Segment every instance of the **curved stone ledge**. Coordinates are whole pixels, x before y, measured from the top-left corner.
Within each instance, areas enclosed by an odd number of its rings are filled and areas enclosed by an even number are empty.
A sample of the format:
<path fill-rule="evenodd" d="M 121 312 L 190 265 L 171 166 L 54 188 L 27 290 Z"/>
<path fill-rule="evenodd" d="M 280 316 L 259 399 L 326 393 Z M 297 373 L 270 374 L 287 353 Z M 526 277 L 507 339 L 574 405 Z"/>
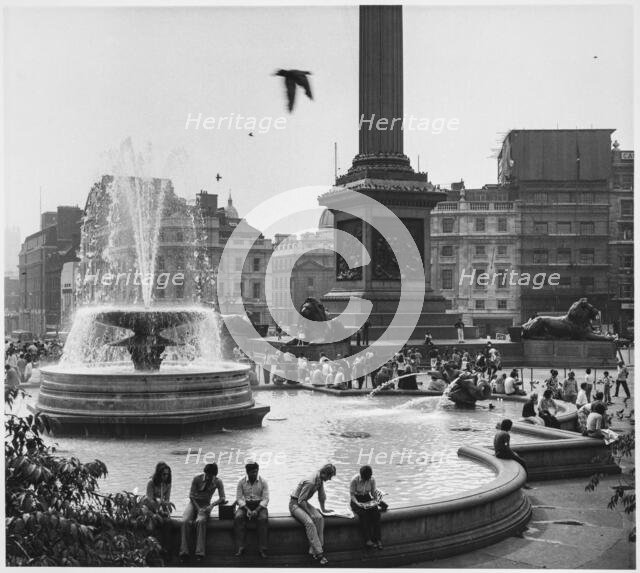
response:
<path fill-rule="evenodd" d="M 494 543 L 523 529 L 531 514 L 531 505 L 521 489 L 526 477 L 520 465 L 512 461 L 499 460 L 479 447 L 461 447 L 458 455 L 470 458 L 495 470 L 497 474 L 494 480 L 458 497 L 451 497 L 428 504 L 390 510 L 381 516 L 382 537 L 385 547 L 384 551 L 365 551 L 357 520 L 337 517 L 325 517 L 325 552 L 332 565 L 349 566 L 394 566 L 461 553 Z M 311 566 L 316 564 L 307 553 L 308 545 L 303 527 L 290 516 L 270 517 L 269 559 L 265 560 L 258 559 L 254 532 L 250 530 L 248 553 L 240 558 L 234 557 L 235 547 L 232 521 L 209 519 L 205 560 L 202 564 L 208 566 Z M 173 522 L 173 555 L 177 554 L 181 520 L 175 518 Z"/>

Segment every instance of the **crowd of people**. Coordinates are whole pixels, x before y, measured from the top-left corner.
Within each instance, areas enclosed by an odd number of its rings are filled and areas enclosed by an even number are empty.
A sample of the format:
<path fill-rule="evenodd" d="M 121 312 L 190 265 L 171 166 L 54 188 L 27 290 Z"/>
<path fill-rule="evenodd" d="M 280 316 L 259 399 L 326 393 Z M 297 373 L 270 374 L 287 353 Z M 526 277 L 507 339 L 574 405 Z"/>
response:
<path fill-rule="evenodd" d="M 5 341 L 5 384 L 11 387 L 18 387 L 19 385 L 28 383 L 33 375 L 33 370 L 39 366 L 42 362 L 53 362 L 59 359 L 61 355 L 62 346 L 59 341 L 47 341 L 35 340 L 31 342 L 17 343 L 7 338 Z"/>
<path fill-rule="evenodd" d="M 236 544 L 236 557 L 243 556 L 247 545 L 247 523 L 254 522 L 256 528 L 259 554 L 263 559 L 268 557 L 269 484 L 259 473 L 259 463 L 250 462 L 245 465 L 246 475 L 237 483 L 234 503 L 229 505 L 217 464 L 211 463 L 205 465 L 202 473 L 194 477 L 190 489 L 188 502 L 183 514 L 179 555 L 182 561 L 187 561 L 191 554 L 193 528 L 195 531 L 195 556 L 197 561 L 202 561 L 206 551 L 207 522 L 213 509 L 218 506 L 228 507 L 233 517 L 234 533 Z M 311 475 L 299 481 L 291 491 L 288 505 L 290 514 L 304 529 L 309 545 L 309 555 L 321 565 L 327 565 L 328 561 L 324 553 L 324 516 L 334 513 L 325 507 L 326 499 L 324 483 L 336 475 L 336 467 L 332 464 L 326 464 Z M 350 482 L 350 507 L 359 520 L 364 546 L 369 549 L 383 549 L 380 528 L 380 512 L 387 508 L 377 487 L 371 466 L 364 464 Z M 170 513 L 172 478 L 170 466 L 160 461 L 148 482 L 146 492 L 147 502 L 157 510 L 162 509 Z M 164 539 L 168 530 L 165 526 L 158 534 Z M 314 494 L 317 498 L 318 508 L 311 504 Z M 217 491 L 217 499 L 212 499 Z"/>

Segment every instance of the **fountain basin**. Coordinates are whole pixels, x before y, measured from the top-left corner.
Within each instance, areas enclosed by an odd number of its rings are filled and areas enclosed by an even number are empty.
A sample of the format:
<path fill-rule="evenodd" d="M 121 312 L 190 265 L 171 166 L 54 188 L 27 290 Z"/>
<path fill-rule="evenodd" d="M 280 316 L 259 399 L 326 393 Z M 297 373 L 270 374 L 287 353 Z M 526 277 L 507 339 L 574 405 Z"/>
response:
<path fill-rule="evenodd" d="M 332 565 L 347 566 L 393 567 L 462 553 L 494 543 L 524 529 L 531 515 L 531 504 L 521 488 L 526 480 L 526 474 L 520 465 L 513 461 L 500 460 L 479 448 L 465 446 L 459 449 L 458 455 L 489 467 L 497 474 L 495 479 L 472 490 L 427 504 L 390 510 L 381 516 L 381 531 L 385 549 L 381 552 L 365 552 L 362 548 L 362 537 L 357 519 L 325 517 L 324 538 L 325 552 Z M 308 566 L 313 563 L 306 551 L 308 544 L 304 529 L 294 518 L 282 516 L 269 518 L 269 561 L 276 565 Z M 234 557 L 235 547 L 233 521 L 210 519 L 207 524 L 206 553 L 203 564 L 209 566 L 265 566 L 265 562 L 256 555 L 255 531 L 249 528 L 249 552 L 241 558 Z M 180 538 L 181 519 L 173 519 L 175 554 Z"/>
<path fill-rule="evenodd" d="M 179 434 L 222 427 L 246 427 L 260 424 L 269 407 L 255 405 L 248 377 L 249 365 L 222 363 L 214 368 L 168 365 L 161 370 L 144 372 L 126 366 L 108 365 L 71 369 L 54 367 L 41 369 L 42 384 L 35 410 L 46 415 L 53 421 L 53 434 L 115 435 L 120 436 L 143 434 Z"/>

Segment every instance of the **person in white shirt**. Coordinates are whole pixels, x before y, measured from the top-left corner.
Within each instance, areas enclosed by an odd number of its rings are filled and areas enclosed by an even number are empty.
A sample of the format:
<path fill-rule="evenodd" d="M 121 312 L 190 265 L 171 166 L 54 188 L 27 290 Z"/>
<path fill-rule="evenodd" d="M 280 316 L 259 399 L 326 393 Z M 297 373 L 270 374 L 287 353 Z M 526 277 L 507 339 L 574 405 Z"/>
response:
<path fill-rule="evenodd" d="M 504 384 L 505 390 L 505 394 L 510 395 L 523 395 L 526 393 L 521 389 L 521 384 L 518 379 L 518 373 L 514 368 L 510 374 L 505 380 Z"/>
<path fill-rule="evenodd" d="M 246 463 L 245 469 L 247 475 L 238 482 L 236 496 L 237 508 L 234 518 L 234 529 L 238 549 L 235 556 L 241 556 L 244 552 L 246 544 L 246 522 L 255 519 L 258 537 L 259 553 L 262 558 L 267 558 L 268 518 L 269 489 L 266 480 L 259 476 L 259 464 L 255 462 Z"/>
<path fill-rule="evenodd" d="M 591 368 L 587 368 L 585 372 L 584 382 L 587 384 L 586 393 L 587 400 L 590 401 L 591 399 L 591 395 L 593 388 L 595 384 L 595 376 L 592 372 Z"/>
<path fill-rule="evenodd" d="M 583 382 L 580 387 L 575 403 L 578 410 L 583 406 L 588 403 L 589 403 L 589 399 L 587 395 L 588 384 L 585 382 Z"/>

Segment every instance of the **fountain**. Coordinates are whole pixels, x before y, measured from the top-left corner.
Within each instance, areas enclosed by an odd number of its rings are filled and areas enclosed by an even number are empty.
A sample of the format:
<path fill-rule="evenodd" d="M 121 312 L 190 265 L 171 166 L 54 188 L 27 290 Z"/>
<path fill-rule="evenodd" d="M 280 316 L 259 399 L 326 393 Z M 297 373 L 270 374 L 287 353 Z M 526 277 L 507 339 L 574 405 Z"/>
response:
<path fill-rule="evenodd" d="M 210 276 L 202 252 L 206 247 L 206 237 L 199 236 L 193 209 L 173 194 L 170 180 L 145 178 L 140 175 L 142 162 L 127 140 L 118 156 L 123 161 L 116 171 L 134 173 L 116 177 L 106 176 L 90 191 L 83 222 L 81 250 L 81 272 L 76 278 L 81 306 L 77 311 L 59 365 L 41 369 L 42 383 L 35 410 L 49 416 L 55 434 L 83 433 L 125 436 L 155 434 L 179 435 L 187 431 L 260 425 L 269 407 L 255 405 L 250 386 L 248 365 L 225 361 L 222 357 L 219 315 L 203 302 Z M 176 272 L 172 280 L 156 273 L 161 236 L 165 226 L 179 227 L 185 245 L 176 258 Z M 172 298 L 183 304 L 169 304 L 154 301 L 155 292 L 165 297 L 167 286 L 175 289 Z M 194 304 L 182 303 L 188 288 Z"/>

